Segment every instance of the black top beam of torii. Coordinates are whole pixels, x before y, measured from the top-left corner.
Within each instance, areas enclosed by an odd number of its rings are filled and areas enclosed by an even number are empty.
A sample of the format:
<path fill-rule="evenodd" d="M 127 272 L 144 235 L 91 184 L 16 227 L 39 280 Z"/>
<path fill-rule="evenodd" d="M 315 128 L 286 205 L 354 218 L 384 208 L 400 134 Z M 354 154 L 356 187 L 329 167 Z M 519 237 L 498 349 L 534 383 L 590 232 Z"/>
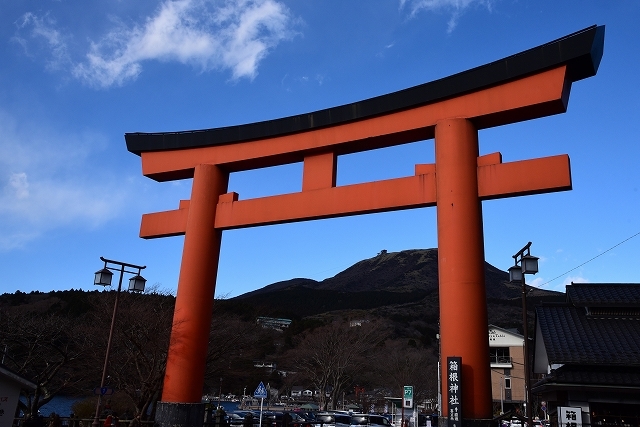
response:
<path fill-rule="evenodd" d="M 125 133 L 128 151 L 138 155 L 144 152 L 194 148 L 237 143 L 323 128 L 416 107 L 500 84 L 563 65 L 568 67 L 567 79 L 571 82 L 594 76 L 598 69 L 603 53 L 605 27 L 594 25 L 558 39 L 497 61 L 437 80 L 376 97 L 348 104 L 299 115 L 240 125 L 192 131 L 144 133 Z"/>

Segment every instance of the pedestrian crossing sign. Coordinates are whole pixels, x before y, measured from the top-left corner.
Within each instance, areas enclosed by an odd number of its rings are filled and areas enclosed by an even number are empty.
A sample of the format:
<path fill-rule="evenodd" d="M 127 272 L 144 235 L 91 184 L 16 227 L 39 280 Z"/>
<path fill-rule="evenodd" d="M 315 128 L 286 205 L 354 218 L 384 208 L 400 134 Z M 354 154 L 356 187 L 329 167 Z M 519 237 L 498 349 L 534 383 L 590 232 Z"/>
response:
<path fill-rule="evenodd" d="M 254 392 L 254 397 L 257 398 L 266 398 L 267 396 L 267 392 L 266 388 L 263 383 L 264 382 L 260 382 L 260 383 Z"/>

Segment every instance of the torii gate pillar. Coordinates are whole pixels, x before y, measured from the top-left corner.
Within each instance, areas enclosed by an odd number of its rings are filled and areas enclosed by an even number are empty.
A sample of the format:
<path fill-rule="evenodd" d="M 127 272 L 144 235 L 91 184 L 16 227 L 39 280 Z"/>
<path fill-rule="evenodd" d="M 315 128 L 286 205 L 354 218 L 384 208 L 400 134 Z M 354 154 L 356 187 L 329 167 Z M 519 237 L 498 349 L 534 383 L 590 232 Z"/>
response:
<path fill-rule="evenodd" d="M 473 367 L 489 367 L 489 347 L 486 330 L 488 325 L 484 273 L 484 246 L 481 203 L 478 193 L 477 163 L 478 155 L 478 140 L 477 131 L 472 123 L 465 119 L 449 119 L 437 122 L 435 130 L 436 182 L 440 319 L 440 350 L 442 355 L 461 356 L 463 363 L 462 377 L 472 379 L 473 384 L 466 383 L 463 389 L 463 401 L 467 412 L 477 419 L 490 419 L 492 415 L 490 371 L 486 369 L 479 369 L 472 373 Z M 441 363 L 441 378 L 446 379 L 446 363 Z"/>
<path fill-rule="evenodd" d="M 603 53 L 604 27 L 594 26 L 535 48 L 446 78 L 368 100 L 301 115 L 244 125 L 195 131 L 126 135 L 128 149 L 142 157 L 143 174 L 159 181 L 194 178 L 191 200 L 181 201 L 177 210 L 143 215 L 140 236 L 146 238 L 186 235 L 164 386 L 156 420 L 161 427 L 202 427 L 203 415 L 201 397 L 222 230 L 429 206 L 437 206 L 438 229 L 441 357 L 462 357 L 462 413 L 454 416 L 454 426 L 489 424 L 492 413 L 481 201 L 571 189 L 569 157 L 565 155 L 503 163 L 500 152 L 479 156 L 478 130 L 565 112 L 572 83 L 596 74 Z M 336 187 L 336 156 L 434 138 L 436 164 L 417 164 L 413 176 Z M 243 200 L 235 192 L 227 193 L 228 173 L 302 161 L 304 168 L 300 192 Z M 445 419 L 450 405 L 444 398 L 442 408 Z M 442 396 L 448 391 L 443 380 Z M 447 367 L 441 366 L 443 378 Z"/>
<path fill-rule="evenodd" d="M 163 401 L 170 402 L 197 402 L 201 400 L 203 390 L 192 385 L 201 383 L 204 375 L 209 341 L 201 337 L 208 337 L 210 328 L 222 233 L 214 227 L 216 211 L 219 196 L 227 192 L 228 175 L 217 166 L 204 164 L 196 166 L 194 176 L 185 236 L 173 323 L 175 327 L 171 338 L 164 384 Z"/>

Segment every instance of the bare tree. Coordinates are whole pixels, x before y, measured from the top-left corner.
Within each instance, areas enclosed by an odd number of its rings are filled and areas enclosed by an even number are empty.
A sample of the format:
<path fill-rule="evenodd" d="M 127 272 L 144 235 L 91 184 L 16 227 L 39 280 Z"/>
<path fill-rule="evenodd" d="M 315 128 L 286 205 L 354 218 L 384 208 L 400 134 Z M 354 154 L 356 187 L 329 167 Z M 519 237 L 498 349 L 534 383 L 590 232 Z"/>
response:
<path fill-rule="evenodd" d="M 22 391 L 24 401 L 19 401 L 19 408 L 27 415 L 37 414 L 39 408 L 50 401 L 54 396 L 70 388 L 83 379 L 83 372 L 73 367 L 83 355 L 85 339 L 82 323 L 55 314 L 38 314 L 3 310 L 0 314 L 0 343 L 4 349 L 3 359 L 6 366 L 36 384 L 36 389 L 30 392 Z"/>
<path fill-rule="evenodd" d="M 420 401 L 435 396 L 437 392 L 437 358 L 429 348 L 417 348 L 407 345 L 401 341 L 388 342 L 384 351 L 377 354 L 371 372 L 376 373 L 378 383 L 392 387 L 391 392 L 401 396 L 404 385 L 414 385 L 414 401 Z"/>
<path fill-rule="evenodd" d="M 121 293 L 109 363 L 107 370 L 108 377 L 107 385 L 125 393 L 130 399 L 136 410 L 144 420 L 150 408 L 155 409 L 154 403 L 159 399 L 162 389 L 169 343 L 169 335 L 172 324 L 174 300 L 171 296 L 158 292 L 157 288 L 153 288 L 144 294 Z M 101 362 L 104 358 L 106 347 L 106 339 L 113 308 L 113 298 L 104 298 L 104 293 L 92 299 L 93 309 L 94 342 L 92 347 L 94 366 L 103 366 Z"/>
<path fill-rule="evenodd" d="M 308 332 L 298 347 L 294 350 L 297 369 L 306 375 L 313 384 L 320 392 L 320 406 L 326 410 L 329 401 L 326 396 L 328 392 L 331 400 L 337 402 L 342 390 L 359 375 L 367 364 L 367 355 L 372 352 L 377 343 L 384 340 L 381 330 L 374 324 L 364 323 L 360 326 L 350 327 L 348 323 L 334 323 Z"/>
<path fill-rule="evenodd" d="M 240 317 L 231 313 L 218 311 L 214 305 L 209 338 L 209 345 L 206 364 L 205 379 L 205 385 L 211 392 L 218 393 L 224 379 L 224 390 L 240 392 L 248 384 L 255 382 L 255 376 L 260 375 L 263 371 L 256 371 L 252 363 L 256 360 L 264 358 L 263 348 L 265 341 L 269 341 L 269 334 L 254 322 L 243 321 Z"/>

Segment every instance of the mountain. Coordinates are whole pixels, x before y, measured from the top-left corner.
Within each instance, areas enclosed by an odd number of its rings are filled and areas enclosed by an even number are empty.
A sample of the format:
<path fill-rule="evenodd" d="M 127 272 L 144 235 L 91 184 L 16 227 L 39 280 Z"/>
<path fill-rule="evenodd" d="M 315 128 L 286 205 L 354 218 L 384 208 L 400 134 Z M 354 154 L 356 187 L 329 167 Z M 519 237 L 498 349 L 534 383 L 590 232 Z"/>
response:
<path fill-rule="evenodd" d="M 298 278 L 276 283 L 231 299 L 228 303 L 255 307 L 261 315 L 298 318 L 312 317 L 330 313 L 358 312 L 378 316 L 393 316 L 399 313 L 412 313 L 419 318 L 426 318 L 438 321 L 438 272 L 437 249 L 413 249 L 396 252 L 381 251 L 377 256 L 360 261 L 333 277 L 320 281 L 303 278 Z M 508 283 L 508 274 L 485 262 L 485 282 L 491 322 L 503 326 L 517 323 L 514 319 L 521 319 L 521 285 Z M 563 300 L 565 294 L 528 287 L 529 310 L 533 310 L 536 301 Z"/>

